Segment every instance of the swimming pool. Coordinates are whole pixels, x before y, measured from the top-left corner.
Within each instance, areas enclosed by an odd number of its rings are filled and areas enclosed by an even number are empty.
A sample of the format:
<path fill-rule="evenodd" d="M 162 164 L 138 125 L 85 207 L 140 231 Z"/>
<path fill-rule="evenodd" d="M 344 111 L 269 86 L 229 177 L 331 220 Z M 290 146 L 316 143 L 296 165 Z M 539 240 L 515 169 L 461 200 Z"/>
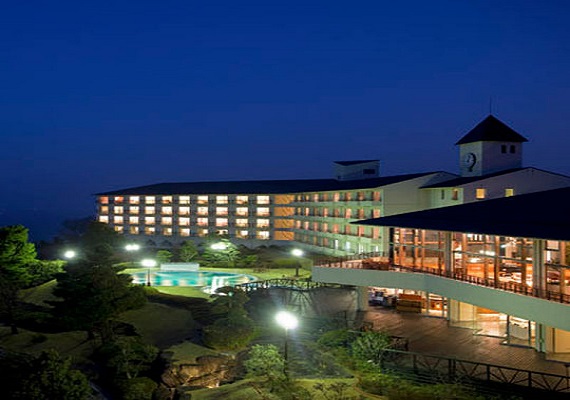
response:
<path fill-rule="evenodd" d="M 151 286 L 187 286 L 208 288 L 207 292 L 213 292 L 218 288 L 225 286 L 233 286 L 239 284 L 247 283 L 256 280 L 254 276 L 242 274 L 223 272 L 201 271 L 159 271 L 150 271 L 150 282 Z M 148 272 L 144 271 L 131 273 L 134 284 L 145 284 L 149 279 Z"/>

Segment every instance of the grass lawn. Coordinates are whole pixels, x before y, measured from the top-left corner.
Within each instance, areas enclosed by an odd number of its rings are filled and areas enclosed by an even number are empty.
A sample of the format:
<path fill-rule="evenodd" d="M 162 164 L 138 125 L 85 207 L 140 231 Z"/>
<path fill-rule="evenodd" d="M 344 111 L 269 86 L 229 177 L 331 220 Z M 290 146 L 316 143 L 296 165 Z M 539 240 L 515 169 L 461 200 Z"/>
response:
<path fill-rule="evenodd" d="M 145 306 L 139 309 L 128 311 L 122 314 L 119 319 L 135 326 L 136 330 L 142 337 L 144 341 L 154 345 L 161 349 L 167 348 L 188 338 L 192 330 L 195 326 L 195 323 L 190 312 L 179 308 L 170 307 L 163 304 L 148 302 Z"/>
<path fill-rule="evenodd" d="M 51 293 L 57 284 L 56 280 L 53 280 L 38 286 L 20 291 L 20 300 L 25 302 L 42 306 L 49 306 L 45 301 L 55 301 L 59 299 Z"/>
<path fill-rule="evenodd" d="M 10 334 L 10 327 L 0 327 L 0 347 L 10 349 L 11 351 L 38 355 L 43 351 L 49 349 L 56 349 L 60 354 L 73 357 L 74 360 L 79 360 L 84 361 L 92 353 L 95 342 L 87 340 L 87 334 L 84 332 L 76 331 L 53 334 L 45 333 L 40 334 L 32 331 L 20 329 L 20 333 L 14 335 Z"/>
<path fill-rule="evenodd" d="M 265 398 L 268 399 L 279 399 L 274 395 L 272 396 L 267 392 L 263 390 L 258 382 L 250 379 L 246 379 L 235 383 L 221 386 L 217 388 L 203 389 L 188 392 L 191 396 L 191 400 L 213 400 L 217 399 L 234 400 L 241 400 Z M 327 387 L 332 384 L 343 382 L 350 385 L 344 393 L 345 397 L 354 398 L 360 398 L 374 400 L 385 399 L 385 397 L 368 394 L 355 388 L 356 379 L 317 379 L 313 380 L 305 379 L 301 379 L 296 382 L 311 392 L 313 400 L 326 400 L 331 398 L 329 393 L 329 397 L 325 397 L 318 391 L 313 388 L 315 384 L 322 383 Z M 264 393 L 262 398 L 260 393 Z"/>
<path fill-rule="evenodd" d="M 203 347 L 188 341 L 186 341 L 173 346 L 165 350 L 166 354 L 170 355 L 170 360 L 173 365 L 176 365 L 180 363 L 185 364 L 189 364 L 196 363 L 196 358 L 207 355 L 218 355 L 219 353 L 215 351 L 205 347 Z"/>

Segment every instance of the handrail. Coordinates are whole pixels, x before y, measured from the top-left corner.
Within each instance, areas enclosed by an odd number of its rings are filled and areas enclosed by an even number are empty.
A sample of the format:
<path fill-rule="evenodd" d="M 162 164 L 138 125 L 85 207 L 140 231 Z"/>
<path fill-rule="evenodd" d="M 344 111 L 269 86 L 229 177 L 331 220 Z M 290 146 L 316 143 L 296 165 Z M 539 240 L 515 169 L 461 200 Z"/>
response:
<path fill-rule="evenodd" d="M 570 378 L 566 375 L 535 371 L 465 360 L 443 356 L 427 355 L 419 353 L 400 350 L 387 349 L 382 352 L 380 363 L 381 368 L 412 371 L 416 375 L 427 376 L 433 381 L 442 380 L 454 382 L 461 381 L 498 383 L 507 384 L 560 393 L 570 393 Z"/>
<path fill-rule="evenodd" d="M 561 303 L 570 304 L 570 295 L 558 292 L 538 288 L 534 288 L 522 283 L 514 282 L 505 282 L 489 278 L 483 278 L 455 271 L 447 271 L 443 269 L 424 267 L 416 267 L 404 266 L 388 262 L 372 263 L 367 266 L 366 259 L 382 257 L 387 257 L 382 253 L 368 253 L 360 255 L 342 257 L 335 259 L 326 259 L 316 260 L 315 266 L 324 267 L 354 269 L 388 270 L 391 271 L 421 273 L 443 277 L 459 281 L 466 282 L 480 286 L 491 287 L 496 289 Z"/>

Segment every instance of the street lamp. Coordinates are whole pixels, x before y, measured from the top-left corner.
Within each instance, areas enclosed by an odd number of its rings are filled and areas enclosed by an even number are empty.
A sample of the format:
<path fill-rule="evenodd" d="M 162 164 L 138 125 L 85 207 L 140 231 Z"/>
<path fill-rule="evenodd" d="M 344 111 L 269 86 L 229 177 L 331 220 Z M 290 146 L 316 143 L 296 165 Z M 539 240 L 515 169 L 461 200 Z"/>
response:
<path fill-rule="evenodd" d="M 70 260 L 76 257 L 77 254 L 76 253 L 74 250 L 68 250 L 64 252 L 64 256 L 65 258 Z"/>
<path fill-rule="evenodd" d="M 304 255 L 304 251 L 296 248 L 291 251 L 291 254 L 295 257 L 299 258 L 303 256 Z M 296 266 L 296 268 L 295 277 L 299 277 L 299 273 L 300 261 L 297 261 Z"/>
<path fill-rule="evenodd" d="M 209 247 L 214 250 L 226 250 L 228 247 L 226 243 L 220 242 L 218 242 L 213 244 Z"/>
<path fill-rule="evenodd" d="M 142 247 L 138 244 L 134 243 L 130 243 L 125 246 L 125 250 L 129 253 L 133 253 L 138 251 Z M 131 266 L 133 265 L 134 261 L 134 256 L 131 256 L 130 258 Z"/>
<path fill-rule="evenodd" d="M 157 266 L 157 262 L 155 260 L 151 259 L 144 259 L 141 261 L 141 265 L 144 267 L 148 268 L 147 275 L 147 286 L 151 286 L 151 279 L 150 281 L 151 273 L 151 268 L 155 267 Z"/>
<path fill-rule="evenodd" d="M 293 314 L 289 312 L 285 311 L 281 311 L 276 314 L 275 320 L 279 325 L 284 328 L 285 333 L 284 352 L 284 372 L 287 379 L 289 379 L 288 358 L 288 330 L 295 329 L 298 325 L 298 321 L 297 317 Z"/>

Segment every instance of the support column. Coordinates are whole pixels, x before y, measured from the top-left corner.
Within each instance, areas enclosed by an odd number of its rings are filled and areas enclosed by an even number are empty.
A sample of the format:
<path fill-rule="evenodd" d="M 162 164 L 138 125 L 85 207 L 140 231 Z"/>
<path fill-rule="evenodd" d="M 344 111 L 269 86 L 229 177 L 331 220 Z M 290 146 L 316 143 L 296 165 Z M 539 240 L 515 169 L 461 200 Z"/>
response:
<path fill-rule="evenodd" d="M 546 269 L 544 259 L 544 255 L 545 241 L 541 239 L 533 239 L 533 255 L 532 260 L 533 274 L 533 288 L 541 290 L 546 290 Z M 524 284 L 527 282 L 520 282 Z"/>
<path fill-rule="evenodd" d="M 451 276 L 453 270 L 453 266 L 454 258 L 453 260 L 452 237 L 452 232 L 443 232 L 444 239 L 443 242 L 444 264 L 444 268 L 446 275 Z"/>
<path fill-rule="evenodd" d="M 357 298 L 357 310 L 360 311 L 367 311 L 368 309 L 368 287 L 364 287 L 360 286 L 356 288 Z"/>

